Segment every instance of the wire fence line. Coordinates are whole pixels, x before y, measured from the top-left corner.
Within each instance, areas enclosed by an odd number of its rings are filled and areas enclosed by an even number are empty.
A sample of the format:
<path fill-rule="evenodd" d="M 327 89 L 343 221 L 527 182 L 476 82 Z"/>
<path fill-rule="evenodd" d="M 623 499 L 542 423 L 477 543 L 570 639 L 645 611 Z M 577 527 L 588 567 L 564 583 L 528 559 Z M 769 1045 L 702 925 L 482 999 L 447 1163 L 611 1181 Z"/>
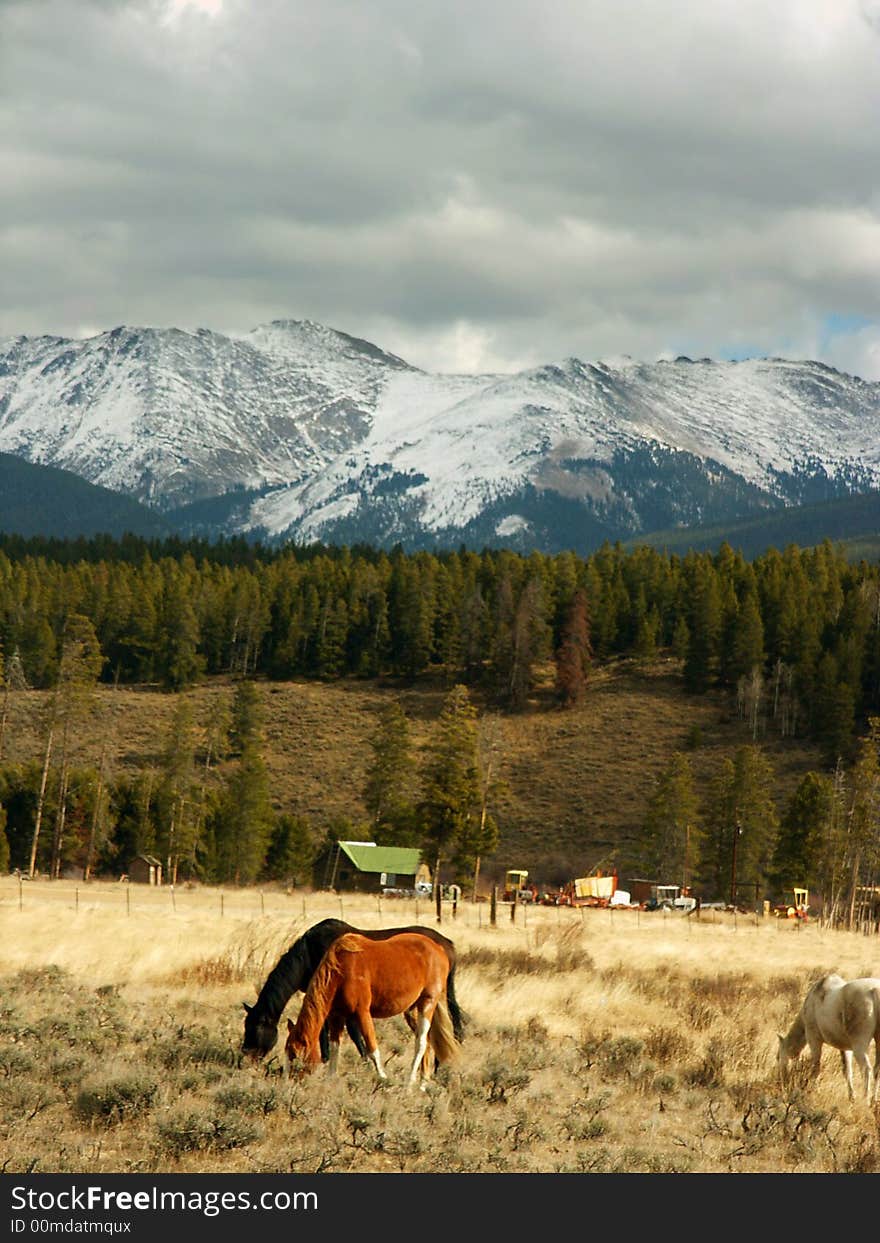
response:
<path fill-rule="evenodd" d="M 434 900 L 316 890 L 283 891 L 195 886 L 190 884 L 157 886 L 137 883 L 83 883 L 11 876 L 0 879 L 0 910 L 64 910 L 85 917 L 94 912 L 171 917 L 181 915 L 252 921 L 256 919 L 314 922 L 332 917 L 356 924 L 375 921 L 380 927 L 421 923 L 446 928 L 490 929 L 492 925 L 489 902 L 442 900 L 439 921 Z M 536 907 L 498 903 L 495 926 L 524 933 L 556 927 L 561 931 L 579 926 L 586 930 L 602 921 L 608 929 L 656 933 L 659 925 L 668 933 L 676 929 L 688 936 L 698 935 L 701 929 L 722 926 L 736 932 L 769 932 L 807 937 L 822 930 L 820 922 L 787 921 L 759 913 L 747 914 L 709 909 L 689 914 L 662 909 L 651 911 L 621 907 Z"/>

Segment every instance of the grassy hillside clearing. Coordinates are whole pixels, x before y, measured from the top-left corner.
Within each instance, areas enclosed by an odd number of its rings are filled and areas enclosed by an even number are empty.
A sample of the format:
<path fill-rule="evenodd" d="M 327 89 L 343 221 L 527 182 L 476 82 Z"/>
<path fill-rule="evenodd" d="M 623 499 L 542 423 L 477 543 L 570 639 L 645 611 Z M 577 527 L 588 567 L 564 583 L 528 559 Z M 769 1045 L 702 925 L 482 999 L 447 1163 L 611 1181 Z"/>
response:
<path fill-rule="evenodd" d="M 495 806 L 502 838 L 494 859 L 486 861 L 483 876 L 497 879 L 506 867 L 526 867 L 540 883 L 557 884 L 588 871 L 615 850 L 622 875 L 632 865 L 646 804 L 655 780 L 675 750 L 687 748 L 690 733 L 697 728 L 701 742 L 690 754 L 699 787 L 704 789 L 723 758 L 753 737 L 720 691 L 699 697 L 684 693 L 677 661 L 662 660 L 646 665 L 626 660 L 595 669 L 584 704 L 566 711 L 553 706 L 550 669 L 524 714 L 500 714 L 476 695 L 486 733 L 494 738 L 503 790 Z M 276 809 L 307 815 L 318 835 L 340 816 L 358 824 L 366 815 L 361 793 L 379 708 L 391 697 L 399 698 L 408 716 L 416 750 L 426 744 L 448 688 L 430 683 L 411 685 L 347 680 L 333 683 L 305 682 L 259 683 L 265 715 L 265 751 Z M 178 697 L 150 688 L 101 688 L 94 732 L 83 735 L 81 754 L 95 762 L 102 723 L 112 713 L 111 764 L 118 772 L 159 765 Z M 49 693 L 28 691 L 13 693 L 5 758 L 22 760 L 43 755 L 41 718 Z M 774 765 L 780 809 L 805 771 L 819 766 L 815 749 L 800 740 L 780 739 L 769 724 L 759 740 Z M 231 701 L 232 684 L 226 679 L 209 681 L 187 693 L 197 723 L 208 721 L 222 700 Z"/>

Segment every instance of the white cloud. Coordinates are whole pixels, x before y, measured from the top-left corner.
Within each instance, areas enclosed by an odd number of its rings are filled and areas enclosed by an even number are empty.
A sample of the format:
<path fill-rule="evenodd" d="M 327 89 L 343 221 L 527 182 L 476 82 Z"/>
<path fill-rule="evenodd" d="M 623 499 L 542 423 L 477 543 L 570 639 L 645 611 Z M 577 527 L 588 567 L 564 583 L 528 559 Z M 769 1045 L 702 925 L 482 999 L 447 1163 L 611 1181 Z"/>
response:
<path fill-rule="evenodd" d="M 323 320 L 439 370 L 497 370 L 569 355 L 830 351 L 874 367 L 868 328 L 827 336 L 829 316 L 879 323 L 880 15 L 872 0 L 667 0 L 659 21 L 656 0 L 482 0 L 374 0 L 260 0 L 49 0 L 5 4 L 0 93 L 0 157 L 10 174 L 0 187 L 1 334 L 144 322 L 241 330 L 278 315 Z"/>

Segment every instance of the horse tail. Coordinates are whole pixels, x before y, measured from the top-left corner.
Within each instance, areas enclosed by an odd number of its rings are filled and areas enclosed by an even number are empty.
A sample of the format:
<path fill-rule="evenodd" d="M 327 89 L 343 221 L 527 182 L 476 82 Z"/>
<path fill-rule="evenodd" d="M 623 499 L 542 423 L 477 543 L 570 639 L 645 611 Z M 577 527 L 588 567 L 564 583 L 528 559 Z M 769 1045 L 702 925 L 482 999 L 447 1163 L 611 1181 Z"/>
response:
<path fill-rule="evenodd" d="M 449 1011 L 445 1000 L 441 998 L 436 1006 L 428 1034 L 428 1041 L 436 1056 L 438 1063 L 450 1062 L 457 1056 L 459 1049 L 458 1041 L 456 1040 Z"/>
<path fill-rule="evenodd" d="M 456 966 L 452 961 L 447 980 L 447 1003 L 455 1038 L 458 1043 L 462 1043 L 465 1023 L 465 1018 L 459 1006 L 455 993 L 454 982 Z"/>

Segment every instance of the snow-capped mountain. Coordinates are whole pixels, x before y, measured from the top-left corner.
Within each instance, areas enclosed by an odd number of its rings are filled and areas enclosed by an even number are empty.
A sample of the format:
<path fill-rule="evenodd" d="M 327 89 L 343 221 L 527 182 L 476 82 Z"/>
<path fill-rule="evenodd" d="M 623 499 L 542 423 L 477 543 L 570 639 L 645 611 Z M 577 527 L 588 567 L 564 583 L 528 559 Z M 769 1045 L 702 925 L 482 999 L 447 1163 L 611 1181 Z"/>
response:
<path fill-rule="evenodd" d="M 126 493 L 163 509 L 239 487 L 259 488 L 309 477 L 364 435 L 386 374 L 406 368 L 406 364 L 371 345 L 309 322 L 277 322 L 239 339 L 207 331 L 119 327 L 83 341 L 47 337 L 0 340 L 0 449 L 38 463 L 64 467 L 95 483 Z"/>
<path fill-rule="evenodd" d="M 776 359 L 585 362 L 575 358 L 513 375 L 431 375 L 364 341 L 309 322 L 277 321 L 234 339 L 213 332 L 122 328 L 82 341 L 22 337 L 0 342 L 0 451 L 60 467 L 164 509 L 231 493 L 240 499 L 226 510 L 225 530 L 248 530 L 272 538 L 428 546 L 467 543 L 529 548 L 594 547 L 598 541 L 671 526 L 726 521 L 779 506 L 823 500 L 880 487 L 880 387 L 817 363 Z"/>

